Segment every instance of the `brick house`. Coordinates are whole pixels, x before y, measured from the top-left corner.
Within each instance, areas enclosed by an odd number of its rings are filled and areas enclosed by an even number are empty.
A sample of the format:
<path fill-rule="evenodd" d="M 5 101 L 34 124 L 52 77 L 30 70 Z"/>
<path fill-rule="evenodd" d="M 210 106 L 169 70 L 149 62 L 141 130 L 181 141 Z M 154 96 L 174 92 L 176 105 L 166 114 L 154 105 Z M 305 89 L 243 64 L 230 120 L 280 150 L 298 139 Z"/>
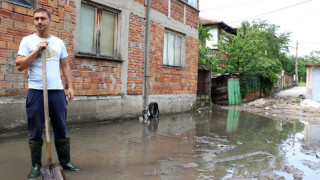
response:
<path fill-rule="evenodd" d="M 0 129 L 9 129 L 22 127 L 26 124 L 25 103 L 25 98 L 27 91 L 27 84 L 28 72 L 17 72 L 15 65 L 15 60 L 22 37 L 32 34 L 35 30 L 33 23 L 33 8 L 46 8 L 52 15 L 51 34 L 62 39 L 66 45 L 73 75 L 75 98 L 68 104 L 68 122 L 84 122 L 136 117 L 140 116 L 147 103 L 158 102 L 161 113 L 180 112 L 190 110 L 196 102 L 198 60 L 198 23 L 199 17 L 198 0 L 150 0 L 150 4 L 145 0 L 105 0 L 101 1 L 95 0 L 23 0 L 0 0 L 0 120 Z"/>

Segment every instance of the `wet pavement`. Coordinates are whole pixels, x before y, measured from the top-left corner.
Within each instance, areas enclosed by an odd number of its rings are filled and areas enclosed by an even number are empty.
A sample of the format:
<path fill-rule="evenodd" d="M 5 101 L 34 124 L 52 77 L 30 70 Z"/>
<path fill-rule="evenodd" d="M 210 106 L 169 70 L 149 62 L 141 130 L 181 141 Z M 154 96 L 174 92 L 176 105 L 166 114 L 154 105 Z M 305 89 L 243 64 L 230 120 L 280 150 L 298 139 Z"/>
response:
<path fill-rule="evenodd" d="M 297 86 L 287 89 L 281 91 L 275 94 L 274 96 L 281 97 L 294 97 L 298 98 L 301 94 L 302 95 L 305 97 L 308 95 L 307 88 L 304 86 Z"/>
<path fill-rule="evenodd" d="M 74 172 L 64 171 L 68 180 L 125 180 L 129 179 L 148 180 L 170 180 L 193 179 L 197 180 L 222 179 L 320 179 L 320 137 L 319 132 L 320 124 L 310 124 L 299 121 L 283 124 L 271 119 L 235 110 L 207 109 L 193 112 L 171 115 L 162 115 L 157 119 L 153 119 L 147 123 L 141 122 L 137 119 L 115 122 L 102 122 L 93 124 L 69 127 L 68 134 L 71 139 L 72 159 L 73 163 L 83 169 L 81 172 Z M 0 176 L 2 180 L 16 180 L 25 179 L 30 169 L 30 159 L 26 133 L 13 136 L 0 136 L 0 161 L 1 165 Z M 43 147 L 43 154 L 42 163 L 46 164 L 45 147 Z M 57 163 L 57 156 L 53 150 L 53 162 Z"/>

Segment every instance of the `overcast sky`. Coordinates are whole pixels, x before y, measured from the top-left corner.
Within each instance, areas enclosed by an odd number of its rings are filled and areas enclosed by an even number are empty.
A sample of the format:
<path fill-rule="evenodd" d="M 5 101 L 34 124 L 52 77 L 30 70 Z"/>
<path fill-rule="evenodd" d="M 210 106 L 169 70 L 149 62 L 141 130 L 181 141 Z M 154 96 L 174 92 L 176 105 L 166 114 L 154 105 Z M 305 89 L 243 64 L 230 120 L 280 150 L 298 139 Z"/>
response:
<path fill-rule="evenodd" d="M 309 55 L 312 50 L 320 51 L 320 0 L 200 0 L 199 7 L 200 11 L 200 17 L 204 17 L 221 21 L 223 21 L 227 24 L 234 27 L 238 27 L 242 21 L 247 20 L 250 22 L 255 19 L 267 20 L 269 24 L 274 24 L 280 26 L 279 33 L 286 32 L 292 32 L 290 46 L 293 46 L 290 50 L 290 54 L 295 55 L 296 53 L 296 41 L 299 41 L 298 50 L 298 56 Z"/>

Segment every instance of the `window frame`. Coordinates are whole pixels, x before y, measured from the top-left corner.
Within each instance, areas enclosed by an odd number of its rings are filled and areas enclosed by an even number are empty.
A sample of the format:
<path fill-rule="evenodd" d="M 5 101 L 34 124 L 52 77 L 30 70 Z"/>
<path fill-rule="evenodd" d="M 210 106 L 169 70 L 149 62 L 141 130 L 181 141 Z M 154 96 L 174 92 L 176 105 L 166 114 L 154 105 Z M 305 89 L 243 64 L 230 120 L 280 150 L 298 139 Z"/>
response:
<path fill-rule="evenodd" d="M 92 8 L 94 8 L 95 12 L 95 16 L 94 23 L 95 24 L 93 38 L 94 38 L 93 49 L 93 53 L 86 52 L 82 52 L 78 49 L 80 49 L 79 38 L 81 36 L 80 27 L 81 19 L 80 17 L 79 23 L 79 27 L 77 44 L 77 48 L 75 54 L 76 57 L 82 57 L 98 59 L 100 59 L 122 61 L 120 58 L 119 51 L 120 47 L 119 46 L 119 37 L 120 31 L 119 33 L 120 28 L 119 27 L 120 11 L 116 9 L 111 8 L 101 4 L 94 3 L 90 1 L 84 1 L 81 1 L 80 8 L 80 10 L 82 6 L 86 6 Z M 98 22 L 99 15 L 101 19 L 104 10 L 106 13 L 110 13 L 115 15 L 114 34 L 114 46 L 113 55 L 103 55 L 103 53 L 101 53 L 101 49 L 100 42 L 102 38 L 101 39 L 102 23 L 101 25 L 102 21 L 100 18 L 100 24 L 96 23 Z M 79 18 L 81 15 L 81 9 L 79 12 Z"/>
<path fill-rule="evenodd" d="M 36 8 L 36 4 L 37 4 L 36 0 L 28 0 L 30 1 L 30 5 L 23 3 L 19 1 L 13 0 L 3 0 L 6 2 L 21 6 L 28 8 L 35 9 Z"/>
<path fill-rule="evenodd" d="M 167 44 L 164 43 L 163 49 L 163 53 L 162 64 L 163 66 L 176 67 L 184 68 L 185 66 L 185 54 L 186 42 L 186 38 L 185 34 L 180 33 L 169 29 L 165 29 L 164 36 L 164 42 L 167 41 Z M 169 62 L 170 61 L 169 58 L 168 53 L 169 55 L 169 44 L 168 42 L 169 38 L 169 34 L 174 35 L 174 56 L 173 65 L 170 65 Z M 181 38 L 181 44 L 180 57 L 180 61 L 179 65 L 176 65 L 176 54 L 175 50 L 177 47 L 177 36 L 180 36 Z M 165 40 L 165 36 L 166 32 L 168 35 L 167 36 L 167 40 Z M 167 55 L 165 55 L 165 49 L 167 49 L 166 52 Z M 164 46 L 168 45 L 167 46 L 167 47 Z M 166 60 L 163 59 L 165 59 L 166 56 Z M 166 61 L 166 64 L 165 62 Z"/>

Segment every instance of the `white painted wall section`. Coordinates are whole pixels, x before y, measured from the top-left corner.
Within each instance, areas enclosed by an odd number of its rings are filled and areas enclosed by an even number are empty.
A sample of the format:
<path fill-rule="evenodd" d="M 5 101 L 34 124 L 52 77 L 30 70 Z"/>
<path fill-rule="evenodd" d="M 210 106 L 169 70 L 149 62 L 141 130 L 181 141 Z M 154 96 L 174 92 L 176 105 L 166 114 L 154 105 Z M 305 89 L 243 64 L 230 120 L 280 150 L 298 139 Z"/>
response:
<path fill-rule="evenodd" d="M 218 30 L 217 28 L 213 28 L 212 30 L 211 28 L 209 32 L 212 36 L 210 40 L 207 40 L 206 45 L 208 47 L 212 49 L 216 49 L 218 48 L 213 46 L 216 45 L 218 42 Z"/>
<path fill-rule="evenodd" d="M 312 74 L 312 100 L 319 101 L 320 101 L 320 68 L 314 68 Z"/>

